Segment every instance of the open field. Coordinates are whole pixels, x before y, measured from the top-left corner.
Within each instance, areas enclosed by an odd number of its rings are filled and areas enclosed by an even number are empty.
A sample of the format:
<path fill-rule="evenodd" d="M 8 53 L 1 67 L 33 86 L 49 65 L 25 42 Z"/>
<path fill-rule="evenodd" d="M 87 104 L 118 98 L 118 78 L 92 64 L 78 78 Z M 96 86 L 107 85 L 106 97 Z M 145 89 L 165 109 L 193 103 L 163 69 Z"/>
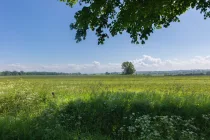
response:
<path fill-rule="evenodd" d="M 210 77 L 206 76 L 166 77 L 119 76 L 76 76 L 78 77 L 50 76 L 43 77 L 35 76 L 29 77 L 0 77 L 0 139 L 5 140 L 10 140 L 18 139 L 22 140 L 37 139 L 53 140 L 64 139 L 104 140 L 111 139 L 128 140 L 126 139 L 134 140 L 138 139 L 145 140 L 177 140 L 210 139 Z M 55 92 L 55 97 L 50 93 Z"/>

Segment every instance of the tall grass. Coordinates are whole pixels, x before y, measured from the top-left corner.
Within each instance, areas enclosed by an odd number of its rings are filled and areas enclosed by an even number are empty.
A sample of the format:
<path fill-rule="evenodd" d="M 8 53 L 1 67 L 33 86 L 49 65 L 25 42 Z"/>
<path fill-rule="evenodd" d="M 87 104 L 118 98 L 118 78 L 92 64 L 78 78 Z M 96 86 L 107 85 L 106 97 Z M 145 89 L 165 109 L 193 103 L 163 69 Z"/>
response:
<path fill-rule="evenodd" d="M 180 139 L 178 140 L 197 139 L 208 139 L 210 136 L 210 105 L 210 77 L 146 77 L 124 76 L 95 76 L 91 77 L 88 76 L 84 77 L 16 77 L 12 78 L 5 77 L 0 79 L 0 139 L 5 140 L 21 139 L 25 140 L 32 139 L 42 139 L 46 140 L 53 139 L 85 139 L 95 140 L 120 139 L 125 140 L 129 139 L 134 140 L 138 139 L 147 140 Z M 56 96 L 51 96 L 53 91 Z"/>

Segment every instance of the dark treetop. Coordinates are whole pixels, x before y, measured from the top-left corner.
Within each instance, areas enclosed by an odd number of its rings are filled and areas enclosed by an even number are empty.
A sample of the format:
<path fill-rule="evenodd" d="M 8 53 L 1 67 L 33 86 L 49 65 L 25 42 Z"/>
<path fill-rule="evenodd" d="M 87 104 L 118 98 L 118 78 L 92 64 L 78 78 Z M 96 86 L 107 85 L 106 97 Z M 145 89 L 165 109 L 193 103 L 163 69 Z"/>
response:
<path fill-rule="evenodd" d="M 91 29 L 91 30 L 95 32 L 98 38 L 98 44 L 103 44 L 106 38 L 109 38 L 109 36 L 114 36 L 118 34 L 122 34 L 123 32 L 127 32 L 130 36 L 132 40 L 131 42 L 137 44 L 142 43 L 143 45 L 150 35 L 155 29 L 166 28 L 170 25 L 171 22 L 179 22 L 179 18 L 178 16 L 184 13 L 191 8 L 195 8 L 203 14 L 205 19 L 210 17 L 210 10 L 209 12 L 210 4 L 210 0 L 59 0 L 64 2 L 72 8 L 74 4 L 79 3 L 83 8 L 76 12 L 75 16 L 76 21 L 70 25 L 71 30 L 76 30 L 76 37 L 75 35 L 76 42 L 80 42 L 81 40 L 85 40 L 87 34 L 87 30 Z"/>

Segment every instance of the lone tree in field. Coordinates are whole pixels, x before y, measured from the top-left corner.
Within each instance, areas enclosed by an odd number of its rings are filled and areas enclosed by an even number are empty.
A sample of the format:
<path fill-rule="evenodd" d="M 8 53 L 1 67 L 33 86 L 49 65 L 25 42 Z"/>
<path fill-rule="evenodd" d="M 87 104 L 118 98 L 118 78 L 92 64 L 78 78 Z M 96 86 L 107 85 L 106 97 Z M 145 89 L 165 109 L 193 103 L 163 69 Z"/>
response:
<path fill-rule="evenodd" d="M 143 45 L 150 35 L 156 29 L 167 28 L 171 22 L 178 22 L 180 21 L 178 16 L 184 13 L 189 9 L 194 8 L 204 15 L 204 19 L 209 18 L 210 16 L 210 0 L 59 0 L 65 3 L 71 7 L 77 3 L 79 3 L 82 7 L 82 9 L 75 13 L 75 22 L 70 24 L 70 30 L 76 30 L 76 34 L 75 38 L 76 42 L 80 42 L 81 40 L 85 40 L 87 34 L 87 30 L 92 29 L 90 30 L 95 31 L 96 35 L 98 38 L 98 44 L 103 44 L 106 38 L 109 38 L 110 34 L 112 36 L 126 32 L 131 35 L 130 36 L 132 40 L 131 42 L 137 44 L 142 43 Z"/>
<path fill-rule="evenodd" d="M 134 74 L 136 70 L 135 69 L 134 65 L 130 62 L 123 62 L 122 64 L 123 74 L 127 75 Z"/>

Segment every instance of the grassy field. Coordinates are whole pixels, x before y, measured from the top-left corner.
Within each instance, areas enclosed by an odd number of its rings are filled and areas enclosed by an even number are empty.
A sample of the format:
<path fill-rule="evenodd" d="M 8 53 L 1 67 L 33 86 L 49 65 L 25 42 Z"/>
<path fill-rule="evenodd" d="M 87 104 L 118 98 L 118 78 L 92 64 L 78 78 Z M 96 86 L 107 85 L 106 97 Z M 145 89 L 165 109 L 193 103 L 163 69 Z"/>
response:
<path fill-rule="evenodd" d="M 33 140 L 37 139 L 50 140 L 72 140 L 76 139 L 85 140 L 112 140 L 110 139 L 123 140 L 189 140 L 210 139 L 210 77 L 204 76 L 196 77 L 192 76 L 186 77 L 153 77 L 131 76 L 80 76 L 76 77 L 52 76 L 42 77 L 37 76 L 29 77 L 0 77 L 0 140 Z M 51 95 L 54 91 L 55 96 Z"/>

